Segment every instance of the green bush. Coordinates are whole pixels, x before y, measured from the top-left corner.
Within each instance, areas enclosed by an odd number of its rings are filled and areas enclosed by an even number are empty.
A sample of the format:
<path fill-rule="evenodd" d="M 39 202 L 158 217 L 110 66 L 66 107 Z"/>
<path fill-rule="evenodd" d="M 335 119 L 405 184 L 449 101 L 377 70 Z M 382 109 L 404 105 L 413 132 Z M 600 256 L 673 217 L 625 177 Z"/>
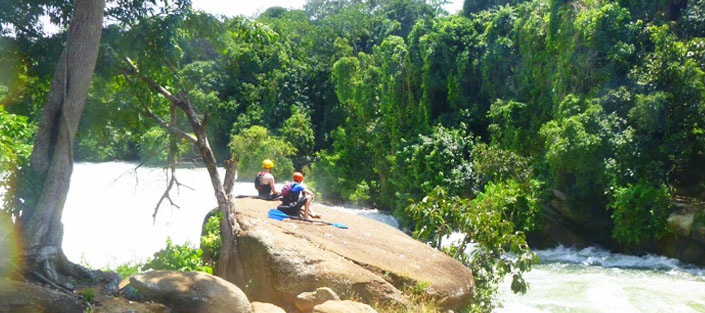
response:
<path fill-rule="evenodd" d="M 0 172 L 10 169 L 21 159 L 28 157 L 31 152 L 32 148 L 30 141 L 33 131 L 33 127 L 28 122 L 26 117 L 8 113 L 0 105 Z"/>
<path fill-rule="evenodd" d="M 119 274 L 122 278 L 126 278 L 138 273 L 141 272 L 145 264 L 144 262 L 132 261 L 119 265 L 113 269 L 109 268 L 103 269 L 105 271 L 113 271 Z"/>
<path fill-rule="evenodd" d="M 20 171 L 27 168 L 25 165 L 29 163 L 29 159 L 33 146 L 31 140 L 36 127 L 29 123 L 27 117 L 8 113 L 1 105 L 0 107 L 0 188 L 8 189 L 0 200 L 0 210 L 5 209 L 11 213 L 12 209 L 4 207 L 4 204 L 11 202 L 18 191 Z"/>
<path fill-rule="evenodd" d="M 188 242 L 183 245 L 173 245 L 171 239 L 167 238 L 167 247 L 155 253 L 151 259 L 143 266 L 143 270 L 153 269 L 154 270 L 166 270 L 189 271 L 200 271 L 212 274 L 212 268 L 204 263 L 201 258 L 202 250 L 198 248 L 193 248 Z"/>
<path fill-rule="evenodd" d="M 139 144 L 139 155 L 141 160 L 146 161 L 153 161 L 166 162 L 168 161 L 169 147 L 169 134 L 164 128 L 156 126 L 150 129 L 141 136 Z M 191 144 L 180 137 L 177 140 L 177 158 L 187 152 L 191 149 Z"/>
<path fill-rule="evenodd" d="M 204 233 L 201 237 L 200 246 L 203 252 L 202 257 L 204 263 L 213 266 L 218 257 L 221 246 L 220 225 L 223 215 L 221 211 L 217 211 L 219 212 L 209 218 L 204 226 Z"/>
<path fill-rule="evenodd" d="M 480 194 L 473 200 L 448 195 L 440 186 L 433 189 L 422 201 L 411 204 L 405 211 L 415 223 L 413 236 L 419 239 L 430 241 L 437 248 L 443 247 L 442 238 L 456 231 L 464 234 L 464 238 L 459 242 L 452 243 L 443 250 L 464 263 L 473 271 L 476 285 L 476 296 L 470 308 L 472 312 L 491 312 L 496 306 L 494 297 L 499 284 L 507 274 L 512 276 L 511 289 L 515 292 L 526 293 L 528 285 L 523 278 L 523 273 L 529 271 L 538 258 L 529 249 L 523 231 L 518 230 L 507 215 L 518 208 L 516 198 L 497 185 L 497 188 L 488 188 L 487 192 Z M 464 253 L 469 244 L 476 244 L 469 256 Z"/>
<path fill-rule="evenodd" d="M 436 126 L 430 136 L 419 135 L 417 139 L 405 146 L 394 158 L 391 181 L 398 198 L 402 201 L 409 199 L 418 199 L 430 192 L 437 186 L 441 186 L 452 195 L 473 196 L 478 190 L 478 178 L 473 168 L 472 157 L 472 150 L 476 141 L 473 136 L 462 129 L 451 129 L 440 126 Z"/>
<path fill-rule="evenodd" d="M 619 129 L 622 125 L 622 121 L 613 114 L 606 114 L 601 106 L 594 103 L 593 98 L 588 101 L 569 95 L 559 105 L 556 119 L 550 121 L 542 126 L 540 133 L 545 140 L 545 158 L 549 167 L 551 183 L 551 188 L 556 188 L 567 194 L 569 204 L 576 209 L 601 211 L 607 201 L 604 194 L 609 185 L 609 178 L 606 174 L 606 165 L 604 160 L 614 154 L 614 140 L 620 133 Z"/>
<path fill-rule="evenodd" d="M 117 266 L 113 268 L 109 267 L 102 268 L 103 271 L 113 271 L 119 274 L 123 278 L 129 277 L 135 274 L 148 270 L 166 270 L 189 271 L 200 271 L 213 274 L 212 265 L 208 263 L 203 258 L 203 253 L 201 249 L 193 248 L 188 241 L 183 245 L 173 245 L 169 237 L 166 242 L 166 247 L 157 252 L 150 258 L 143 262 L 139 261 L 131 261 Z M 217 244 L 219 248 L 220 237 L 217 231 L 218 226 L 216 224 Z M 211 225 L 208 229 L 212 228 L 213 218 L 208 221 Z M 90 268 L 89 264 L 83 262 L 82 265 Z"/>
<path fill-rule="evenodd" d="M 294 170 L 293 164 L 291 157 L 298 151 L 291 144 L 275 136 L 271 136 L 266 128 L 259 126 L 253 126 L 233 136 L 229 146 L 231 150 L 237 157 L 239 161 L 239 176 L 249 179 L 253 179 L 262 168 L 261 164 L 264 159 L 271 159 L 274 163 L 274 167 L 271 172 L 275 177 L 286 178 L 290 177 Z"/>
<path fill-rule="evenodd" d="M 330 133 L 333 140 L 333 148 L 329 150 L 323 150 L 317 154 L 317 160 L 310 166 L 310 173 L 307 177 L 307 181 L 310 187 L 329 198 L 347 201 L 359 201 L 373 198 L 376 193 L 377 183 L 369 177 L 376 177 L 375 170 L 371 158 L 360 145 L 364 144 L 361 137 L 351 136 L 344 128 L 340 127 Z"/>
<path fill-rule="evenodd" d="M 502 149 L 496 146 L 489 146 L 483 143 L 475 145 L 472 151 L 473 167 L 478 178 L 480 187 L 491 181 L 500 182 L 509 179 L 513 179 L 520 182 L 525 182 L 532 178 L 532 169 L 529 160 L 511 151 Z"/>
<path fill-rule="evenodd" d="M 292 106 L 292 113 L 290 117 L 284 121 L 284 124 L 281 129 L 281 138 L 289 143 L 296 148 L 299 153 L 297 157 L 302 158 L 311 157 L 311 153 L 313 149 L 314 141 L 314 134 L 309 114 L 296 106 Z"/>
<path fill-rule="evenodd" d="M 667 219 L 672 211 L 671 197 L 668 188 L 664 185 L 654 185 L 645 181 L 640 181 L 634 185 L 629 184 L 625 187 L 620 187 L 615 189 L 612 196 L 612 201 L 607 205 L 612 212 L 611 216 L 615 225 L 613 231 L 613 237 L 622 243 L 629 244 L 638 244 L 647 239 L 658 239 L 664 236 L 667 232 Z"/>

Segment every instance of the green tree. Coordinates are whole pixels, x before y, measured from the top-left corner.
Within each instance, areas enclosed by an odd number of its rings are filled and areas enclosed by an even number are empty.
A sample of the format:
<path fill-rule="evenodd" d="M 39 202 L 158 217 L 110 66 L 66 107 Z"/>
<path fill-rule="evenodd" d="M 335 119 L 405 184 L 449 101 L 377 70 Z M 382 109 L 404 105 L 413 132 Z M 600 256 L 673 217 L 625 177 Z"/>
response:
<path fill-rule="evenodd" d="M 297 107 L 292 107 L 292 114 L 284 123 L 280 131 L 282 140 L 287 142 L 296 149 L 297 153 L 296 158 L 295 167 L 300 169 L 305 164 L 309 163 L 313 156 L 312 153 L 315 140 L 310 116 Z"/>
<path fill-rule="evenodd" d="M 443 248 L 442 238 L 456 231 L 464 235 L 463 239 L 458 242 L 448 243 L 444 250 L 467 265 L 473 271 L 477 292 L 469 311 L 480 312 L 490 312 L 498 305 L 493 298 L 500 283 L 507 274 L 512 276 L 511 289 L 515 292 L 526 293 L 528 286 L 523 276 L 537 260 L 536 255 L 530 251 L 523 232 L 516 229 L 507 214 L 512 211 L 511 207 L 516 203 L 516 198 L 501 187 L 489 189 L 473 200 L 447 195 L 441 186 L 435 188 L 423 199 L 408 206 L 405 210 L 415 224 L 413 235 L 417 238 L 429 241 L 436 247 Z"/>
<path fill-rule="evenodd" d="M 636 185 L 629 184 L 625 187 L 620 187 L 614 190 L 613 195 L 613 201 L 608 204 L 608 208 L 612 209 L 611 217 L 615 224 L 612 236 L 621 243 L 632 244 L 637 244 L 649 239 L 659 239 L 667 233 L 666 221 L 672 210 L 671 198 L 669 190 L 665 185 L 655 186 L 643 181 L 639 181 Z"/>
<path fill-rule="evenodd" d="M 271 136 L 266 128 L 256 125 L 244 130 L 238 134 L 233 135 L 230 148 L 238 158 L 239 162 L 239 168 L 238 170 L 240 177 L 250 177 L 254 178 L 262 168 L 261 164 L 263 159 L 270 159 L 275 163 L 272 172 L 275 177 L 289 177 L 294 171 L 293 163 L 291 157 L 298 151 L 290 143 L 276 136 Z"/>

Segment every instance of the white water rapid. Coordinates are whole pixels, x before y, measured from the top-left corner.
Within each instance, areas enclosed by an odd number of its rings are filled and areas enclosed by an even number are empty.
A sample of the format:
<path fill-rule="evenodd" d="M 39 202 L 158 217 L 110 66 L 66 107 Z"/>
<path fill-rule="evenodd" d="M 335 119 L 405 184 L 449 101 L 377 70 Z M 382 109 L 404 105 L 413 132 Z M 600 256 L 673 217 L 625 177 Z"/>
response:
<path fill-rule="evenodd" d="M 202 220 L 208 211 L 216 206 L 207 172 L 202 167 L 177 169 L 178 182 L 195 189 L 182 188 L 172 191 L 174 202 L 182 208 L 171 207 L 166 199 L 162 205 L 154 223 L 152 217 L 154 206 L 162 194 L 166 183 L 163 169 L 142 167 L 133 172 L 135 164 L 122 162 L 76 163 L 62 220 L 65 227 L 63 249 L 71 261 L 90 265 L 95 268 L 111 267 L 131 261 L 143 260 L 164 247 L 168 236 L 176 245 L 188 241 L 198 246 Z M 505 305 L 498 312 L 625 312 L 705 312 L 705 269 L 684 265 L 675 260 L 656 256 L 637 257 L 615 254 L 595 248 L 581 250 L 559 247 L 554 249 L 538 251 L 541 261 L 525 278 L 532 285 L 526 295 L 513 295 L 507 285 L 501 286 L 499 298 Z M 397 227 L 396 221 L 391 217 L 376 211 L 336 207 L 383 221 Z M 234 194 L 254 194 L 252 183 L 236 183 Z"/>

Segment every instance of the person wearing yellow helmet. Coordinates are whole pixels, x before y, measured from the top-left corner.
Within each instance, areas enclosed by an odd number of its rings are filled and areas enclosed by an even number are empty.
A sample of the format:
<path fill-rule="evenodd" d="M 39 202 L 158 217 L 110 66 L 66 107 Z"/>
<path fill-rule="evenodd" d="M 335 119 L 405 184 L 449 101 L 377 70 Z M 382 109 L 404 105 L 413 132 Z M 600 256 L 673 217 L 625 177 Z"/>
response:
<path fill-rule="evenodd" d="M 311 208 L 311 204 L 314 194 L 303 186 L 302 182 L 304 177 L 301 172 L 294 172 L 293 177 L 292 177 L 294 181 L 286 184 L 282 189 L 280 194 L 282 203 L 276 208 L 288 215 L 302 217 L 306 219 L 313 218 L 320 218 L 320 215 L 316 214 Z"/>
<path fill-rule="evenodd" d="M 276 190 L 274 177 L 271 173 L 271 169 L 272 169 L 274 165 L 273 161 L 269 159 L 265 159 L 262 163 L 262 171 L 258 172 L 258 173 L 255 179 L 255 187 L 258 191 L 259 197 L 269 200 L 275 199 L 279 195 Z"/>

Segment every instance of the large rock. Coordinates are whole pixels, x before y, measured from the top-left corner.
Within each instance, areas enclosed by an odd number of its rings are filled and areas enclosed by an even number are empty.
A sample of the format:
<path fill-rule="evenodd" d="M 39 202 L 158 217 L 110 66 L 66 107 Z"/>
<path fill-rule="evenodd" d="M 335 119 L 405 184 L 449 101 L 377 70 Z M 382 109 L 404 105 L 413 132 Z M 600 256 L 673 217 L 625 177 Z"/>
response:
<path fill-rule="evenodd" d="M 688 212 L 682 213 L 678 212 L 674 212 L 669 215 L 667 222 L 668 226 L 679 235 L 686 237 L 690 236 L 692 226 L 694 221 L 695 213 L 693 212 Z"/>
<path fill-rule="evenodd" d="M 147 300 L 162 303 L 169 307 L 176 313 L 182 312 L 187 313 L 193 312 L 206 313 L 252 313 L 252 307 L 244 293 L 236 286 L 218 277 L 205 273 L 199 272 L 153 271 L 134 275 L 130 279 L 130 286 L 135 289 Z"/>
<path fill-rule="evenodd" d="M 566 195 L 558 190 L 554 189 L 548 206 L 544 207 L 542 212 L 543 220 L 541 229 L 527 234 L 527 239 L 532 248 L 551 248 L 557 245 L 572 246 L 580 248 L 596 244 L 610 247 L 613 241 L 612 237 L 610 236 L 613 225 L 607 210 L 601 209 L 589 209 L 579 206 L 571 206 Z"/>
<path fill-rule="evenodd" d="M 77 296 L 32 284 L 4 279 L 0 279 L 0 313 L 42 312 L 63 313 L 75 313 L 84 311 L 84 305 L 82 300 Z"/>
<path fill-rule="evenodd" d="M 361 303 L 347 300 L 344 301 L 332 300 L 316 306 L 313 309 L 313 313 L 377 313 L 373 308 L 366 304 Z"/>
<path fill-rule="evenodd" d="M 90 312 L 95 313 L 172 313 L 172 311 L 166 306 L 162 304 L 147 302 L 143 303 L 131 301 L 121 297 L 114 297 L 97 295 L 95 300 L 97 303 Z"/>
<path fill-rule="evenodd" d="M 339 296 L 331 289 L 326 287 L 321 287 L 315 291 L 302 293 L 298 295 L 296 300 L 295 305 L 299 311 L 304 312 L 310 312 L 316 305 L 321 304 L 327 301 L 332 300 L 340 300 Z"/>
<path fill-rule="evenodd" d="M 245 288 L 250 299 L 278 304 L 286 309 L 295 303 L 297 295 L 325 286 L 344 296 L 354 296 L 367 303 L 384 300 L 405 301 L 401 290 L 410 286 L 427 285 L 426 292 L 448 309 L 458 309 L 469 303 L 473 296 L 474 282 L 472 274 L 464 265 L 436 250 L 411 238 L 395 228 L 367 218 L 322 207 L 315 207 L 315 211 L 322 214 L 323 220 L 345 224 L 350 229 L 342 229 L 326 225 L 292 220 L 278 221 L 267 217 L 268 210 L 276 206 L 277 202 L 252 199 L 239 199 L 236 204 L 237 217 L 241 230 L 237 238 L 237 247 L 241 257 L 227 265 L 226 278 Z M 238 281 L 236 274 L 239 268 L 245 275 L 244 281 Z"/>
<path fill-rule="evenodd" d="M 256 302 L 252 302 L 253 313 L 287 313 L 283 309 L 273 304 L 267 303 L 258 302 L 254 301 Z"/>

